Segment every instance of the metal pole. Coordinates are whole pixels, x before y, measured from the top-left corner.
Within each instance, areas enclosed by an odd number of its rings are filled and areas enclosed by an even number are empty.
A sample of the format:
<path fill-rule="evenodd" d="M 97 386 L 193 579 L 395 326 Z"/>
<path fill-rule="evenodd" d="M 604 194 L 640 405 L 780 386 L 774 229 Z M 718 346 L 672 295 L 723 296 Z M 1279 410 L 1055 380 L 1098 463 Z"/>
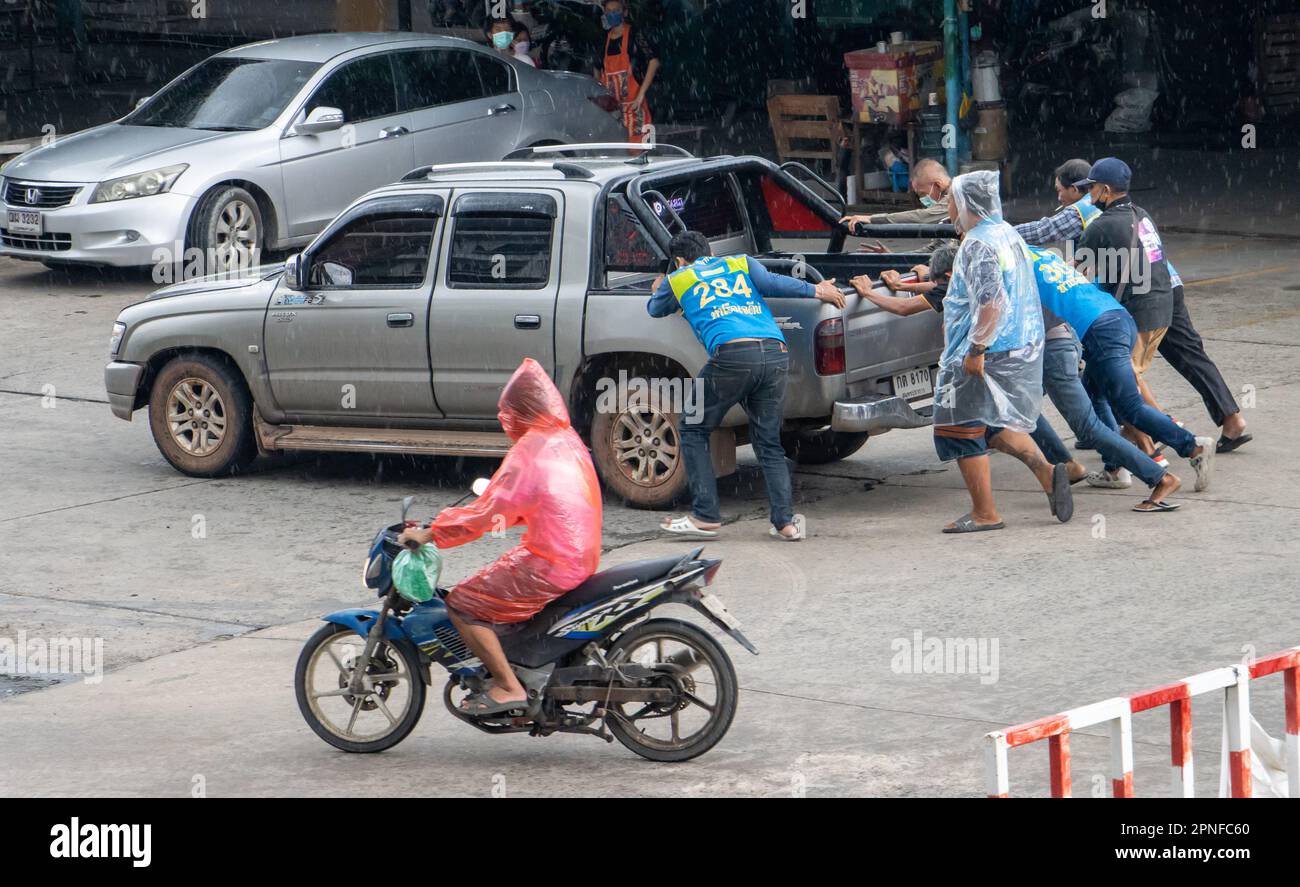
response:
<path fill-rule="evenodd" d="M 958 171 L 958 151 L 957 147 L 959 96 L 959 80 L 956 0 L 944 0 L 944 47 L 946 114 L 946 123 L 944 136 L 945 152 L 945 164 L 950 175 L 956 175 Z"/>

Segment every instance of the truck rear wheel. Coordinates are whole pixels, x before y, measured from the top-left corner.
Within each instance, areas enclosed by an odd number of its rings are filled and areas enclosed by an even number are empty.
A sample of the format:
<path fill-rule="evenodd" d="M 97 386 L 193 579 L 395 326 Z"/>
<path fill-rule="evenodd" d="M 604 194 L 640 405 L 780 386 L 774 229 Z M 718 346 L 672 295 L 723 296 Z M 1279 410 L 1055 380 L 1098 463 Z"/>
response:
<path fill-rule="evenodd" d="M 679 415 L 627 396 L 612 410 L 597 408 L 592 421 L 590 437 L 595 467 L 606 488 L 627 504 L 637 508 L 660 509 L 669 507 L 687 489 L 687 477 L 678 429 Z M 631 381 L 628 390 L 636 390 Z"/>
<path fill-rule="evenodd" d="M 870 433 L 836 432 L 829 428 L 805 429 L 782 435 L 782 443 L 789 457 L 802 465 L 826 464 L 844 459 L 856 452 L 866 443 Z"/>
<path fill-rule="evenodd" d="M 197 477 L 214 477 L 236 472 L 252 461 L 257 454 L 252 425 L 252 400 L 242 376 L 223 361 L 204 353 L 175 358 L 164 366 L 154 380 L 150 395 L 148 415 L 152 434 L 161 453 L 173 467 L 185 474 Z"/>

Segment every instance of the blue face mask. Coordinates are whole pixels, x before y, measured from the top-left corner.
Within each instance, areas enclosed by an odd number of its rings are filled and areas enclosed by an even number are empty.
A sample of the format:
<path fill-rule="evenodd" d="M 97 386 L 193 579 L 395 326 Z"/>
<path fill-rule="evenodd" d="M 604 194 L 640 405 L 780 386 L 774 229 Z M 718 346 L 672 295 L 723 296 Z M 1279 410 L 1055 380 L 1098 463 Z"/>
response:
<path fill-rule="evenodd" d="M 510 45 L 513 39 L 513 34 L 505 31 L 500 31 L 493 34 L 491 39 L 495 48 L 502 50 L 507 49 Z"/>
<path fill-rule="evenodd" d="M 611 30 L 623 23 L 624 15 L 622 11 L 608 11 L 602 14 L 602 21 L 603 27 L 607 30 Z"/>
<path fill-rule="evenodd" d="M 920 197 L 920 201 L 923 207 L 929 208 L 936 205 L 937 201 L 927 195 Z"/>

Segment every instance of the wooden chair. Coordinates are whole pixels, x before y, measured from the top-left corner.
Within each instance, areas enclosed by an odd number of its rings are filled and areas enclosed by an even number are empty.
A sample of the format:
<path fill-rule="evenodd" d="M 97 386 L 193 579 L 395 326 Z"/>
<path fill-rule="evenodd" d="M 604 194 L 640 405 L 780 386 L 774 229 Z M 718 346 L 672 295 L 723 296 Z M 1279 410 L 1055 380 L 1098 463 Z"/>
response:
<path fill-rule="evenodd" d="M 840 119 L 839 99 L 833 95 L 774 95 L 766 103 L 780 161 L 797 160 L 827 161 L 830 171 L 829 181 L 837 182 L 840 176 L 839 149 L 843 128 Z"/>

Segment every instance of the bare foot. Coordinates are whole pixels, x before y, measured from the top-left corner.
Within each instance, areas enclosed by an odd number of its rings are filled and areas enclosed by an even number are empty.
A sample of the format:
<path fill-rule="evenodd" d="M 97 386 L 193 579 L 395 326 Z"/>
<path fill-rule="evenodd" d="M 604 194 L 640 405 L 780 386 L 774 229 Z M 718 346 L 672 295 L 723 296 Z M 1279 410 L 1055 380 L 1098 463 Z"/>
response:
<path fill-rule="evenodd" d="M 1181 485 L 1181 480 L 1171 472 L 1166 472 L 1164 476 L 1152 491 L 1148 498 L 1153 503 L 1160 503 L 1180 489 Z"/>

